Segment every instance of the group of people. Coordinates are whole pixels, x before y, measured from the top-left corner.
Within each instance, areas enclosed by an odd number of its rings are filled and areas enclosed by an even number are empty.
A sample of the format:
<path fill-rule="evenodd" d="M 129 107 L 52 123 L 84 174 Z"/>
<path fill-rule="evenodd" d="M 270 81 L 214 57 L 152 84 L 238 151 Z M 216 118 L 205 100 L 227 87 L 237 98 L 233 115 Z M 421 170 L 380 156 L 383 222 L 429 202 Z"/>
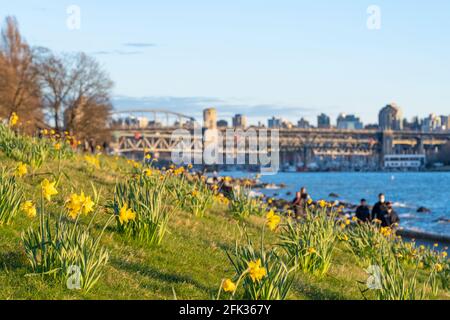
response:
<path fill-rule="evenodd" d="M 385 195 L 381 193 L 378 197 L 379 201 L 370 209 L 366 199 L 361 199 L 360 205 L 356 209 L 355 215 L 359 221 L 364 222 L 370 222 L 376 220 L 381 221 L 381 226 L 386 227 L 390 227 L 400 222 L 399 217 L 393 208 L 392 202 L 386 202 Z M 306 215 L 306 211 L 310 203 L 310 198 L 307 192 L 305 187 L 302 187 L 298 193 L 297 191 L 295 198 L 292 202 L 293 207 L 296 215 L 298 217 Z"/>
<path fill-rule="evenodd" d="M 393 208 L 393 205 L 391 201 L 386 202 L 385 195 L 381 192 L 378 197 L 379 201 L 373 206 L 371 211 L 368 205 L 366 199 L 361 199 L 360 204 L 356 209 L 355 216 L 361 221 L 366 222 L 370 222 L 376 219 L 376 220 L 380 221 L 383 227 L 389 227 L 399 223 L 400 220 L 398 215 Z"/>

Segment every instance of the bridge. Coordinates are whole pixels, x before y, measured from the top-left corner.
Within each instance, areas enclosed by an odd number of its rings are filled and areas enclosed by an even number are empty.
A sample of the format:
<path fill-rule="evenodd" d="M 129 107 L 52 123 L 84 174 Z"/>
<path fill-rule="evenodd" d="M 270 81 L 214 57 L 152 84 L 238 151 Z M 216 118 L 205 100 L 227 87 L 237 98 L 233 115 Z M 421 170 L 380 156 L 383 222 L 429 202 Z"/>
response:
<path fill-rule="evenodd" d="M 313 162 L 332 162 L 340 161 L 352 166 L 364 168 L 378 168 L 387 154 L 424 154 L 428 156 L 432 156 L 439 152 L 443 146 L 450 142 L 450 132 L 387 131 L 369 130 L 356 130 L 322 129 L 317 128 L 309 129 L 294 128 L 288 129 L 276 129 L 279 137 L 279 151 L 281 164 L 295 166 L 306 166 Z M 205 138 L 205 129 L 193 117 L 164 110 L 149 110 L 144 109 L 115 112 L 111 124 L 114 140 L 112 146 L 116 153 L 131 155 L 140 155 L 147 151 L 163 158 L 170 157 L 171 152 L 179 148 L 180 140 L 189 139 L 189 144 L 183 147 L 191 150 L 193 155 L 197 157 L 201 155 L 208 142 Z M 235 147 L 232 153 L 236 158 L 241 152 L 249 155 L 253 152 L 266 153 L 271 151 L 270 146 L 266 149 L 256 150 L 247 147 L 243 149 Z M 237 135 L 233 137 L 227 136 L 230 129 L 218 128 L 221 145 L 226 146 L 230 139 L 240 139 Z M 257 127 L 249 127 L 246 132 L 253 131 L 261 138 L 267 131 L 269 137 L 273 135 L 275 130 Z M 219 152 L 224 153 L 226 147 L 222 147 Z M 178 129 L 176 137 L 172 134 Z"/>

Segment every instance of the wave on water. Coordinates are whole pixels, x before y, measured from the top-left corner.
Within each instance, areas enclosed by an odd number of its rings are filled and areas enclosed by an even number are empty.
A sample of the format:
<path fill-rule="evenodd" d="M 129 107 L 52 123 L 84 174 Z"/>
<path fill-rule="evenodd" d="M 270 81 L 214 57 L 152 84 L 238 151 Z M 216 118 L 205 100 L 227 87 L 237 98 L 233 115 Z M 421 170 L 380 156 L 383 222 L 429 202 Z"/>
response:
<path fill-rule="evenodd" d="M 418 217 L 414 214 L 410 213 L 403 213 L 398 215 L 400 216 L 398 217 L 403 218 L 416 218 Z"/>
<path fill-rule="evenodd" d="M 400 202 L 393 202 L 393 207 L 402 208 L 417 208 L 414 206 L 410 205 L 406 203 Z"/>

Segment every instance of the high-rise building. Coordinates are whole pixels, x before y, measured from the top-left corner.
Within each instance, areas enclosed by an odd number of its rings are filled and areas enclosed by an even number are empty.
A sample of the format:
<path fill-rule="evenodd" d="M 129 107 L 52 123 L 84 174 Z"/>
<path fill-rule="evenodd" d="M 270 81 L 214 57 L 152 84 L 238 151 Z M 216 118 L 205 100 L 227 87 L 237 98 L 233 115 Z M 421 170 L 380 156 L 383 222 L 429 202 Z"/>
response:
<path fill-rule="evenodd" d="M 203 111 L 203 114 L 204 128 L 211 129 L 216 129 L 217 127 L 217 112 L 215 108 L 208 108 Z"/>
<path fill-rule="evenodd" d="M 297 123 L 297 127 L 303 129 L 307 129 L 311 128 L 310 122 L 303 118 L 301 118 Z"/>
<path fill-rule="evenodd" d="M 281 128 L 282 124 L 282 120 L 283 119 L 279 118 L 272 117 L 272 118 L 268 120 L 268 128 Z"/>
<path fill-rule="evenodd" d="M 430 114 L 427 118 L 423 119 L 422 126 L 422 131 L 429 132 L 437 131 L 442 130 L 441 117 L 434 114 Z"/>
<path fill-rule="evenodd" d="M 379 115 L 379 126 L 381 130 L 403 130 L 403 121 L 402 112 L 399 106 L 398 107 L 395 103 L 391 103 L 386 106 L 380 110 Z"/>
<path fill-rule="evenodd" d="M 337 119 L 337 127 L 338 129 L 349 130 L 359 130 L 363 129 L 363 124 L 360 120 L 360 118 L 359 118 L 354 115 L 352 115 L 340 114 Z"/>
<path fill-rule="evenodd" d="M 441 125 L 442 125 L 444 130 L 450 131 L 450 116 L 446 116 L 442 115 L 441 118 Z"/>
<path fill-rule="evenodd" d="M 330 117 L 323 113 L 319 115 L 317 119 L 317 127 L 320 128 L 331 128 L 331 124 Z"/>
<path fill-rule="evenodd" d="M 246 116 L 245 116 L 241 114 L 237 114 L 233 117 L 232 121 L 233 127 L 236 128 L 246 128 L 247 126 L 247 120 Z"/>
<path fill-rule="evenodd" d="M 421 129 L 421 122 L 417 116 L 415 116 L 409 121 L 405 118 L 403 121 L 403 130 L 414 131 L 420 131 Z"/>

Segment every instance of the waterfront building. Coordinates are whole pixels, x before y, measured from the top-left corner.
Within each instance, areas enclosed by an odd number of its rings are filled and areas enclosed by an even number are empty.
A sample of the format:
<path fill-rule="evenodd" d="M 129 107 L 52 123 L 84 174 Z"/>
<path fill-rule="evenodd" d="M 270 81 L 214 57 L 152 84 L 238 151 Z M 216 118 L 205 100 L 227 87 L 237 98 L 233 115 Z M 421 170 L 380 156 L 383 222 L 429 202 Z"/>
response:
<path fill-rule="evenodd" d="M 431 132 L 438 131 L 442 130 L 441 117 L 434 114 L 430 114 L 427 118 L 423 119 L 422 126 L 422 131 L 427 132 Z"/>
<path fill-rule="evenodd" d="M 211 129 L 216 129 L 217 127 L 217 110 L 214 108 L 208 108 L 203 111 L 203 123 L 204 128 Z"/>
<path fill-rule="evenodd" d="M 450 131 L 450 116 L 446 116 L 442 115 L 441 118 L 441 124 L 444 130 L 449 131 Z"/>
<path fill-rule="evenodd" d="M 309 121 L 305 120 L 307 119 L 301 118 L 297 123 L 297 127 L 303 129 L 309 129 L 313 126 L 310 125 Z"/>
<path fill-rule="evenodd" d="M 384 155 L 384 169 L 419 169 L 424 167 L 426 163 L 426 156 L 423 154 L 401 154 L 397 155 Z"/>
<path fill-rule="evenodd" d="M 281 128 L 282 126 L 282 120 L 283 119 L 279 118 L 272 117 L 272 118 L 268 120 L 268 128 L 274 129 L 275 128 Z"/>
<path fill-rule="evenodd" d="M 414 131 L 419 131 L 421 128 L 421 122 L 417 116 L 415 116 L 409 121 L 405 118 L 403 121 L 403 130 Z"/>
<path fill-rule="evenodd" d="M 403 118 L 401 108 L 394 103 L 391 103 L 380 110 L 379 115 L 379 126 L 381 130 L 403 130 Z"/>
<path fill-rule="evenodd" d="M 347 115 L 342 113 L 338 116 L 337 121 L 337 127 L 338 129 L 351 130 L 359 130 L 363 129 L 363 124 L 360 119 L 354 115 Z"/>
<path fill-rule="evenodd" d="M 246 128 L 247 126 L 247 120 L 246 116 L 245 116 L 241 114 L 237 114 L 233 117 L 232 121 L 233 127 L 236 128 Z"/>
<path fill-rule="evenodd" d="M 317 127 L 320 128 L 327 128 L 325 129 L 331 128 L 331 122 L 330 117 L 323 113 L 319 115 L 317 119 Z"/>

